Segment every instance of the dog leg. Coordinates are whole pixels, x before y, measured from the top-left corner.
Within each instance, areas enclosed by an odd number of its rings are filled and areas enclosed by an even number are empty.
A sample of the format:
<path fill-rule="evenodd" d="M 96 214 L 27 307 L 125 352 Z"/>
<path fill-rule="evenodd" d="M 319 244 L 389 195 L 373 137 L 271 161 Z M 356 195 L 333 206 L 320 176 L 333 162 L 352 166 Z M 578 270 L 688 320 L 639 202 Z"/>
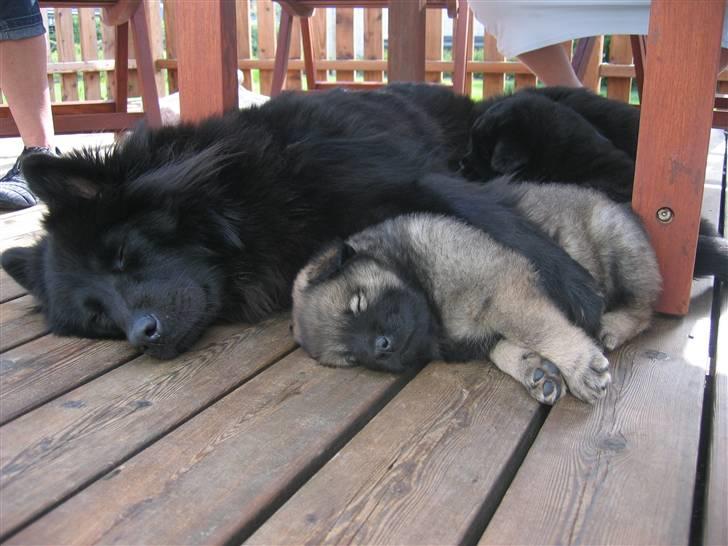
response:
<path fill-rule="evenodd" d="M 523 384 L 531 396 L 541 403 L 552 405 L 568 392 L 566 384 L 559 370 L 553 363 L 534 352 L 504 339 L 498 342 L 488 355 L 493 363 L 501 370 Z"/>
<path fill-rule="evenodd" d="M 515 301 L 504 294 L 496 313 L 492 318 L 500 334 L 513 343 L 527 348 L 554 363 L 564 378 L 571 393 L 585 402 L 593 403 L 604 396 L 611 379 L 608 369 L 608 361 L 604 356 L 599 346 L 582 330 L 573 325 L 549 300 L 532 291 L 520 293 L 528 299 Z"/>
<path fill-rule="evenodd" d="M 648 328 L 651 322 L 652 312 L 651 308 L 639 308 L 623 307 L 603 314 L 599 338 L 605 349 L 609 351 L 613 350 L 639 334 Z"/>

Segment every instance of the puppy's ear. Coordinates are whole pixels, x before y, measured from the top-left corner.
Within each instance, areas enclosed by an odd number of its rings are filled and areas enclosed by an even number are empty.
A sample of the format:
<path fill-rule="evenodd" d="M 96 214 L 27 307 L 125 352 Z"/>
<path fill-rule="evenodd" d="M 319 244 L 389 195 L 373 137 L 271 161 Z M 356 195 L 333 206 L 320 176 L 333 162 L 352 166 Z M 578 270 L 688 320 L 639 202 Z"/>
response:
<path fill-rule="evenodd" d="M 16 282 L 35 295 L 39 296 L 43 294 L 45 283 L 43 277 L 43 258 L 45 250 L 45 239 L 44 239 L 36 245 L 31 247 L 17 247 L 11 248 L 5 251 L 0 258 L 0 262 L 3 268 Z"/>
<path fill-rule="evenodd" d="M 343 240 L 336 240 L 313 259 L 309 266 L 309 284 L 312 285 L 323 282 L 333 277 L 340 272 L 343 267 L 356 253 L 355 249 Z"/>
<path fill-rule="evenodd" d="M 76 203 L 80 200 L 90 200 L 97 197 L 101 189 L 95 169 L 80 158 L 69 158 L 57 157 L 46 154 L 32 154 L 23 159 L 21 168 L 30 188 L 51 210 L 57 207 L 71 203 Z"/>

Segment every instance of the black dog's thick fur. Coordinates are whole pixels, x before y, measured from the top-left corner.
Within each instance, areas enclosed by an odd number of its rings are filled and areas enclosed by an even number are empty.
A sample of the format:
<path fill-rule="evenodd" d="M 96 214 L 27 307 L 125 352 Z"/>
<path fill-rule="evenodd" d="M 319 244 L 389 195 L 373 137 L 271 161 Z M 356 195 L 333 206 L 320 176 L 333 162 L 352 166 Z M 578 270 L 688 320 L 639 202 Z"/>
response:
<path fill-rule="evenodd" d="M 502 168 L 518 177 L 537 171 L 547 173 L 544 177 L 578 183 L 590 182 L 619 197 L 628 193 L 629 153 L 636 141 L 636 120 L 631 109 L 578 90 L 539 90 L 478 104 L 438 86 L 396 85 L 375 92 L 353 93 L 338 91 L 306 95 L 286 94 L 260 107 L 225 115 L 199 124 L 137 131 L 109 152 L 83 151 L 61 158 L 30 156 L 22 167 L 33 191 L 48 205 L 47 236 L 34 247 L 9 249 L 2 257 L 2 266 L 37 298 L 53 332 L 91 337 L 125 337 L 151 355 L 167 359 L 187 349 L 214 319 L 255 321 L 289 304 L 291 283 L 297 271 L 321 244 L 403 212 L 420 211 L 454 214 L 489 232 L 498 241 L 525 254 L 538 268 L 545 291 L 577 324 L 592 332 L 598 327 L 603 303 L 590 276 L 534 226 L 521 218 L 495 189 L 466 182 L 451 172 L 459 168 L 475 179 L 485 180 Z M 507 140 L 522 128 L 508 125 L 521 101 L 528 107 L 531 101 L 546 101 L 559 107 L 529 109 L 534 136 Z M 572 116 L 580 116 L 586 121 L 571 125 Z"/>

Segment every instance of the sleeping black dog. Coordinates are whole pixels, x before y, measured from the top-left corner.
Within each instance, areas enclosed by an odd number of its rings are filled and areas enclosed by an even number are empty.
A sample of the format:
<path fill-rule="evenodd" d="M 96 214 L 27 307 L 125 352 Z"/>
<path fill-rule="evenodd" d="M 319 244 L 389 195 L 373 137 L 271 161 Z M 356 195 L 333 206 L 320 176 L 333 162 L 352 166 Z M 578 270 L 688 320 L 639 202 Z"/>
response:
<path fill-rule="evenodd" d="M 197 124 L 151 130 L 142 127 L 109 151 L 78 151 L 60 159 L 43 155 L 27 157 L 22 168 L 31 188 L 47 204 L 46 236 L 30 248 L 12 248 L 2 255 L 2 267 L 34 295 L 53 333 L 89 337 L 125 337 L 140 350 L 160 358 L 170 358 L 189 348 L 211 322 L 221 319 L 255 321 L 290 305 L 291 285 L 297 271 L 322 244 L 403 212 L 422 211 L 456 215 L 488 233 L 495 239 L 525 255 L 537 268 L 544 291 L 573 321 L 591 333 L 597 328 L 604 303 L 588 273 L 533 225 L 521 217 L 499 190 L 482 190 L 455 173 L 463 163 L 466 174 L 482 181 L 501 168 L 520 174 L 549 165 L 548 178 L 577 182 L 600 180 L 620 196 L 627 193 L 632 180 L 603 177 L 603 173 L 628 172 L 630 163 L 615 152 L 602 158 L 604 147 L 633 149 L 638 120 L 624 106 L 581 91 L 539 90 L 477 104 L 442 87 L 398 84 L 378 91 L 283 95 L 257 108 L 232 113 Z M 509 119 L 520 114 L 522 101 L 534 135 L 504 147 Z M 572 126 L 561 109 L 527 109 L 532 100 L 563 104 L 570 116 L 580 116 L 586 121 Z M 547 158 L 538 146 L 539 140 L 545 149 L 555 148 L 559 155 Z M 584 148 L 567 149 L 577 140 Z"/>

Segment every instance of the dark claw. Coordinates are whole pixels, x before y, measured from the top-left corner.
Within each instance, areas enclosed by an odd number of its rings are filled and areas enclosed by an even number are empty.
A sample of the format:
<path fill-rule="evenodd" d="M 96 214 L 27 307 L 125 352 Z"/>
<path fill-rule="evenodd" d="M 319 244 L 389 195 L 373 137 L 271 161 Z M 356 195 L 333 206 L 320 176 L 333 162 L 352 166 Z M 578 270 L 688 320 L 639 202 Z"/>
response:
<path fill-rule="evenodd" d="M 544 371 L 539 368 L 536 368 L 533 373 L 533 380 L 536 382 L 540 381 L 544 376 Z"/>

